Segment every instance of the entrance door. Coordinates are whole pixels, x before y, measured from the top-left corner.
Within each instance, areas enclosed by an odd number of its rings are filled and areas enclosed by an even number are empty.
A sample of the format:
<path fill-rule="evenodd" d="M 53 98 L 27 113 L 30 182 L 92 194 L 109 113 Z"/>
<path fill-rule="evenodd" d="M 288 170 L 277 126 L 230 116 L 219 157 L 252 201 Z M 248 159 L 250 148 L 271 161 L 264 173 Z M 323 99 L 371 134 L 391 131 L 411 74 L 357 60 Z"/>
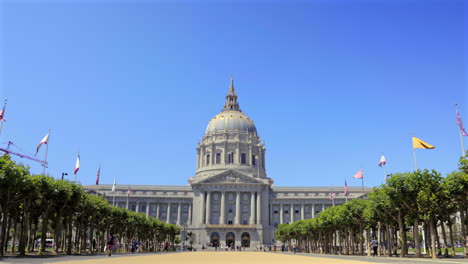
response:
<path fill-rule="evenodd" d="M 242 232 L 241 239 L 241 245 L 244 247 L 250 247 L 250 237 L 249 233 L 245 232 L 243 234 Z"/>
<path fill-rule="evenodd" d="M 213 232 L 210 237 L 210 240 L 211 246 L 215 247 L 219 247 L 219 233 L 215 232 Z"/>
<path fill-rule="evenodd" d="M 226 234 L 226 245 L 227 247 L 231 247 L 235 245 L 235 237 L 234 233 L 230 232 Z"/>

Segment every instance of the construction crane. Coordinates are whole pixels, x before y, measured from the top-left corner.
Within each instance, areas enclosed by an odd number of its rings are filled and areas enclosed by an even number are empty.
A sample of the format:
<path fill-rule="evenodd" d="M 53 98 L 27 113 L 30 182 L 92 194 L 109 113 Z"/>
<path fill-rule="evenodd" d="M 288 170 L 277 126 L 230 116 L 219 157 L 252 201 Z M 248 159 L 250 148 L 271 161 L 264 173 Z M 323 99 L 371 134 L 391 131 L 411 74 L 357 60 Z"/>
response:
<path fill-rule="evenodd" d="M 10 154 L 18 156 L 22 158 L 24 158 L 38 162 L 42 164 L 42 166 L 47 166 L 48 163 L 46 161 L 40 160 L 34 157 L 29 156 L 18 152 L 15 152 L 9 149 L 11 145 L 16 146 L 13 142 L 9 141 L 8 141 L 6 150 L 5 148 L 0 147 L 0 151 L 2 151 L 6 153 L 6 154 Z"/>

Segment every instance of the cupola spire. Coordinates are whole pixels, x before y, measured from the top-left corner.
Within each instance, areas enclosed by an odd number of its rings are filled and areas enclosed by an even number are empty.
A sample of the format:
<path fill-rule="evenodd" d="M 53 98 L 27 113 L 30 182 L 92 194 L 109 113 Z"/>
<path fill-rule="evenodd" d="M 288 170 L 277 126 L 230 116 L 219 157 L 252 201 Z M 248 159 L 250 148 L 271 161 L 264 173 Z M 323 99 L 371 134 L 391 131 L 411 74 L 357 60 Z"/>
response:
<path fill-rule="evenodd" d="M 237 97 L 238 97 L 235 91 L 234 85 L 234 81 L 232 76 L 231 75 L 230 84 L 230 85 L 228 93 L 226 96 L 226 101 L 224 105 L 223 111 L 232 110 L 241 111 L 239 107 L 239 103 L 237 101 Z"/>

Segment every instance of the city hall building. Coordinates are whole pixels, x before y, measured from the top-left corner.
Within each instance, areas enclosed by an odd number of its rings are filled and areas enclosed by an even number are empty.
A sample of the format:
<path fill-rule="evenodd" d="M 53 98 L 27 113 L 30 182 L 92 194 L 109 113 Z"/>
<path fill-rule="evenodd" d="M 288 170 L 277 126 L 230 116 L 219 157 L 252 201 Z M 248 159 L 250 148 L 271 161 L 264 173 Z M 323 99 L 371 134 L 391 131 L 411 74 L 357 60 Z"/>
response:
<path fill-rule="evenodd" d="M 259 135 L 253 121 L 240 108 L 232 79 L 226 98 L 223 110 L 209 121 L 205 132 L 196 149 L 197 159 L 197 168 L 194 176 L 188 179 L 188 185 L 178 186 L 146 185 L 132 185 L 127 203 L 128 185 L 116 185 L 115 195 L 111 185 L 85 186 L 87 192 L 94 193 L 99 188 L 99 194 L 105 194 L 110 203 L 114 202 L 115 206 L 127 208 L 184 228 L 194 233 L 194 245 L 205 245 L 257 247 L 261 245 L 270 245 L 275 243 L 274 233 L 278 225 L 284 223 L 291 223 L 298 220 L 314 218 L 322 211 L 334 205 L 343 204 L 346 200 L 362 197 L 369 189 L 349 187 L 349 196 L 344 195 L 343 189 L 335 190 L 334 200 L 330 200 L 332 187 L 282 187 L 273 185 L 273 179 L 267 177 L 265 160 L 266 148 Z"/>

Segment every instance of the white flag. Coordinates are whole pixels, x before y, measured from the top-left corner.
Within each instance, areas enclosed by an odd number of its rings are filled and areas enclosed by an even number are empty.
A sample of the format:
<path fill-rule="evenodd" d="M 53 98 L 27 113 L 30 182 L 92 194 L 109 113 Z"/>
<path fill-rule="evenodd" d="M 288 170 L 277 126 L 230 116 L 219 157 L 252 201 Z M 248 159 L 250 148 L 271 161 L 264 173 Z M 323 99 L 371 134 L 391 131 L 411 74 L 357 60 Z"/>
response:
<path fill-rule="evenodd" d="M 46 135 L 41 141 L 37 147 L 35 155 L 37 155 L 37 153 L 38 153 L 40 149 L 43 144 L 48 144 L 49 138 L 49 133 L 46 134 Z"/>
<path fill-rule="evenodd" d="M 80 167 L 80 156 L 79 153 L 75 164 L 74 175 L 76 175 Z"/>

